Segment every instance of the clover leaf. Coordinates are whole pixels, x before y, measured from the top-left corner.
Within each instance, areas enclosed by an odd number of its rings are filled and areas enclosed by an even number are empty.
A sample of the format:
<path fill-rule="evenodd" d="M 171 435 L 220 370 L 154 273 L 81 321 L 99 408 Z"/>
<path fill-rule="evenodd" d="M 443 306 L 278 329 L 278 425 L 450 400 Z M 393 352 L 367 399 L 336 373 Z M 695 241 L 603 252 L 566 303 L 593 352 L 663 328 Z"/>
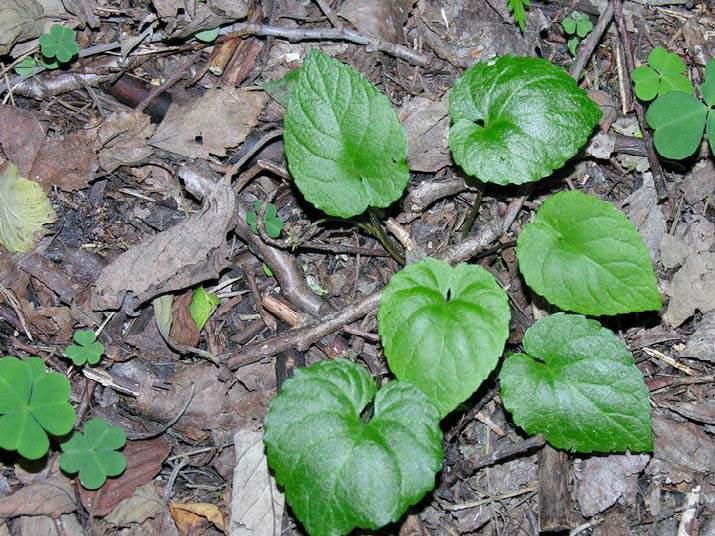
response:
<path fill-rule="evenodd" d="M 69 439 L 61 444 L 60 468 L 64 471 L 71 474 L 78 473 L 80 482 L 85 489 L 94 490 L 100 488 L 105 482 L 108 476 L 117 476 L 125 470 L 127 465 L 125 455 L 116 451 L 126 444 L 126 434 L 122 428 L 112 425 L 102 418 L 94 418 L 85 423 L 83 433 L 75 431 Z"/>
<path fill-rule="evenodd" d="M 680 159 L 688 157 L 696 151 L 700 143 L 704 132 L 709 141 L 711 149 L 715 152 L 715 114 L 713 110 L 715 106 L 715 59 L 711 59 L 708 63 L 705 70 L 705 78 L 700 90 L 704 103 L 692 95 L 678 91 L 674 91 L 658 97 L 650 106 L 647 111 L 645 117 L 649 126 L 655 130 L 653 140 L 658 153 L 667 158 Z"/>
<path fill-rule="evenodd" d="M 409 179 L 409 171 L 406 163 L 407 141 L 405 131 L 388 99 L 356 70 L 312 48 L 301 69 L 285 115 L 284 144 L 289 167 L 297 186 L 308 201 L 329 215 L 346 218 L 362 213 L 369 207 L 387 207 L 401 196 Z"/>
<path fill-rule="evenodd" d="M 685 63 L 677 54 L 668 52 L 664 47 L 656 47 L 649 54 L 646 65 L 638 66 L 632 73 L 632 79 L 635 85 L 636 96 L 643 101 L 648 101 L 671 92 L 677 91 L 693 94 L 693 87 L 689 79 L 684 74 L 687 68 Z"/>
<path fill-rule="evenodd" d="M 65 350 L 65 355 L 72 360 L 75 366 L 81 366 L 88 363 L 94 365 L 99 362 L 104 351 L 104 345 L 96 340 L 96 334 L 91 330 L 77 330 L 73 336 L 73 340 L 78 344 L 68 346 Z"/>
<path fill-rule="evenodd" d="M 212 42 L 216 40 L 220 32 L 220 28 L 216 27 L 218 28 L 209 29 L 197 32 L 194 36 L 197 40 L 202 41 L 200 42 L 208 43 Z"/>
<path fill-rule="evenodd" d="M 55 58 L 61 63 L 68 63 L 79 51 L 79 46 L 75 38 L 75 31 L 70 28 L 57 24 L 53 24 L 48 32 L 39 37 L 39 42 L 41 50 L 43 56 L 50 59 Z"/>
<path fill-rule="evenodd" d="M 192 292 L 192 299 L 188 307 L 191 316 L 196 324 L 199 331 L 201 331 L 208 320 L 216 310 L 220 302 L 219 298 L 215 294 L 207 292 L 201 285 Z"/>
<path fill-rule="evenodd" d="M 439 412 L 421 391 L 410 384 L 397 381 L 389 382 L 378 391 L 374 382 L 364 367 L 341 359 L 320 362 L 308 368 L 296 370 L 294 377 L 285 381 L 279 394 L 272 400 L 265 421 L 264 442 L 267 448 L 267 459 L 278 483 L 284 487 L 287 501 L 310 535 L 319 536 L 348 534 L 353 528 L 376 529 L 399 518 L 409 506 L 418 502 L 434 485 L 434 478 L 442 463 L 442 435 L 439 425 Z M 362 415 L 372 401 L 372 417 Z"/>
<path fill-rule="evenodd" d="M 399 380 L 412 383 L 426 393 L 444 416 L 471 395 L 495 368 L 508 336 L 510 313 L 507 296 L 491 274 L 479 266 L 461 264 L 453 268 L 446 262 L 428 258 L 408 266 L 393 276 L 383 292 L 378 314 L 380 335 L 389 367 Z"/>
<path fill-rule="evenodd" d="M 33 57 L 29 56 L 24 58 L 21 62 L 16 65 L 14 69 L 16 74 L 24 78 L 28 78 L 34 74 L 38 71 L 37 62 Z"/>
<path fill-rule="evenodd" d="M 515 423 L 531 434 L 543 434 L 549 443 L 557 448 L 583 452 L 651 451 L 653 447 L 648 391 L 631 355 L 622 341 L 596 321 L 577 315 L 559 313 L 539 320 L 528 329 L 523 339 L 524 354 L 515 354 L 506 359 L 500 373 L 501 397 L 506 409 L 511 412 Z"/>
<path fill-rule="evenodd" d="M 505 56 L 491 62 L 479 62 L 469 69 L 456 81 L 450 96 L 449 113 L 453 123 L 449 135 L 449 145 L 454 159 L 466 172 L 482 181 L 500 184 L 518 184 L 534 181 L 549 175 L 571 158 L 586 141 L 602 114 L 597 106 L 566 72 L 541 58 Z"/>
<path fill-rule="evenodd" d="M 520 269 L 528 285 L 551 303 L 563 309 L 590 315 L 613 315 L 622 313 L 657 310 L 661 307 L 661 299 L 649 254 L 641 236 L 630 221 L 610 204 L 577 191 L 558 192 L 547 199 L 539 209 L 533 221 L 524 227 L 517 241 L 517 256 Z"/>
<path fill-rule="evenodd" d="M 569 35 L 574 35 L 580 38 L 583 38 L 587 36 L 593 28 L 593 25 L 588 15 L 577 11 L 574 11 L 561 22 L 562 26 L 565 32 Z"/>
<path fill-rule="evenodd" d="M 42 360 L 35 356 L 23 361 L 13 356 L 0 357 L 0 449 L 16 451 L 26 459 L 35 460 L 45 455 L 49 448 L 48 433 L 58 437 L 71 431 L 75 418 L 74 409 L 69 402 L 70 384 L 66 377 L 58 373 L 48 372 Z"/>
<path fill-rule="evenodd" d="M 277 212 L 276 206 L 272 203 L 268 203 L 264 216 L 264 227 L 267 235 L 272 238 L 278 238 L 283 230 L 284 224 Z M 258 214 L 261 210 L 262 204 L 261 200 L 256 200 L 254 205 L 255 211 L 250 211 L 246 213 L 246 222 L 251 228 L 254 234 L 258 234 L 257 222 Z"/>

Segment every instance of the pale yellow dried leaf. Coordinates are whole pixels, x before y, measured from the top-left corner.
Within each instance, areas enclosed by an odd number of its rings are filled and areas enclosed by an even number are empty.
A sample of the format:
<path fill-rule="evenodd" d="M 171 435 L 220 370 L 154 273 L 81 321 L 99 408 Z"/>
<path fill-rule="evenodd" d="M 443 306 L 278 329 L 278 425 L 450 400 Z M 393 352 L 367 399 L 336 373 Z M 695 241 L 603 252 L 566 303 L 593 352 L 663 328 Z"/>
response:
<path fill-rule="evenodd" d="M 0 242 L 9 252 L 26 252 L 32 248 L 36 237 L 42 230 L 43 225 L 53 223 L 56 219 L 56 215 L 47 196 L 43 191 L 39 184 L 20 176 L 17 167 L 10 162 L 0 172 Z"/>

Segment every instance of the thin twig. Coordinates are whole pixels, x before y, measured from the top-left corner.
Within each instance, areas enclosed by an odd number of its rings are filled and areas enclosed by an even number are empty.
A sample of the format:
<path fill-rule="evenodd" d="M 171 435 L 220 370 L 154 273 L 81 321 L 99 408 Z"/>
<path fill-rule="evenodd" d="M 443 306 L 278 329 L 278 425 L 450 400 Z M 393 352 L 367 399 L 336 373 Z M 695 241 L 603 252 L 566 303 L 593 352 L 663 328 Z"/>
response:
<path fill-rule="evenodd" d="M 143 433 L 135 433 L 131 432 L 127 433 L 127 437 L 132 440 L 143 440 L 157 437 L 165 432 L 177 422 L 184 414 L 193 400 L 195 393 L 195 386 L 192 381 L 190 388 L 190 393 L 180 411 L 167 423 L 162 426 L 156 431 Z"/>
<path fill-rule="evenodd" d="M 569 72 L 574 79 L 579 80 L 589 60 L 607 27 L 614 15 L 614 7 L 612 2 L 609 3 L 601 14 L 596 24 L 591 32 L 579 47 L 577 56 L 573 63 Z"/>
<path fill-rule="evenodd" d="M 229 368 L 233 370 L 290 349 L 305 350 L 322 338 L 365 316 L 375 310 L 378 306 L 382 291 L 377 291 L 339 312 L 334 313 L 308 325 L 269 337 L 257 343 L 243 347 L 236 353 L 223 354 L 223 359 L 227 359 Z M 448 249 L 439 257 L 453 264 L 463 261 L 478 255 L 496 239 L 498 234 L 492 227 L 486 227 L 483 233 L 478 236 L 474 236 Z M 253 235 L 261 245 L 266 246 L 257 236 Z M 242 220 L 245 226 L 245 215 Z"/>
<path fill-rule="evenodd" d="M 647 127 L 643 108 L 639 102 L 631 98 L 643 137 L 644 142 L 647 150 L 647 154 L 657 194 L 659 199 L 664 199 L 669 196 L 662 168 L 653 147 L 653 143 L 651 134 Z M 632 87 L 631 74 L 635 68 L 634 60 L 630 43 L 630 39 L 626 27 L 621 0 L 612 0 L 616 22 L 624 53 L 627 68 L 624 73 L 624 84 L 630 93 Z"/>
<path fill-rule="evenodd" d="M 192 55 L 188 60 L 183 63 L 181 67 L 174 72 L 164 83 L 151 90 L 147 96 L 136 106 L 135 111 L 138 112 L 142 112 L 151 102 L 178 82 L 182 78 L 183 78 L 193 65 L 197 63 L 199 58 L 203 52 L 203 50 L 199 50 Z"/>
<path fill-rule="evenodd" d="M 239 23 L 231 27 L 232 35 L 237 36 L 267 36 L 280 37 L 293 42 L 308 40 L 331 40 L 346 41 L 366 46 L 368 51 L 379 50 L 388 54 L 404 60 L 414 65 L 439 69 L 444 66 L 444 62 L 434 57 L 428 56 L 408 47 L 375 39 L 346 28 L 288 28 L 270 25 L 264 25 L 256 23 Z"/>

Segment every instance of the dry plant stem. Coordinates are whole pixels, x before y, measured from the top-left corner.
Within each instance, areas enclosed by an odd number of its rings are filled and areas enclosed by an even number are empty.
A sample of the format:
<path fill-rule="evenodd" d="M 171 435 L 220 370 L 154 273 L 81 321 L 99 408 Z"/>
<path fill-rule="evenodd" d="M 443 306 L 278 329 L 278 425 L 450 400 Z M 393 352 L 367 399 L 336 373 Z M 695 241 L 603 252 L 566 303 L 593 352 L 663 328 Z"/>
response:
<path fill-rule="evenodd" d="M 463 224 L 461 230 L 461 238 L 462 240 L 466 239 L 470 232 L 478 215 L 485 187 L 483 183 L 480 185 L 473 203 Z"/>
<path fill-rule="evenodd" d="M 253 273 L 248 265 L 242 265 L 241 268 L 242 268 L 252 294 L 257 311 L 266 326 L 274 333 L 277 331 L 277 322 L 275 318 L 263 308 L 262 298 Z"/>
<path fill-rule="evenodd" d="M 131 432 L 127 433 L 127 438 L 131 440 L 144 440 L 153 438 L 163 434 L 177 422 L 184 414 L 193 400 L 196 390 L 194 383 L 192 382 L 190 387 L 190 391 L 186 401 L 179 412 L 167 423 L 162 426 L 157 430 L 153 432 L 139 433 Z"/>
<path fill-rule="evenodd" d="M 283 129 L 276 129 L 264 135 L 237 161 L 228 168 L 225 175 L 231 179 L 236 172 L 252 157 L 264 147 L 269 142 L 276 138 L 280 137 L 283 133 Z M 238 191 L 244 187 L 242 184 Z"/>
<path fill-rule="evenodd" d="M 346 325 L 354 322 L 377 309 L 382 291 L 377 291 L 339 312 L 332 313 L 322 319 L 297 329 L 281 333 L 240 349 L 237 353 L 230 353 L 222 355 L 222 359 L 227 359 L 229 368 L 233 370 L 279 353 L 291 348 L 306 350 L 322 338 L 341 329 Z M 496 239 L 498 234 L 492 227 L 487 227 L 481 235 L 471 237 L 467 240 L 448 249 L 440 258 L 454 264 L 468 259 L 477 255 Z M 263 247 L 267 247 L 261 240 L 248 229 L 248 234 L 253 236 L 252 244 L 257 242 Z M 246 227 L 244 214 L 239 219 L 239 223 Z"/>
<path fill-rule="evenodd" d="M 566 453 L 554 449 L 546 444 L 539 453 L 538 459 L 539 505 L 540 517 L 539 515 L 540 531 L 547 532 L 563 531 L 570 529 L 570 507 L 571 499 L 568 489 L 568 457 Z"/>
<path fill-rule="evenodd" d="M 633 102 L 633 107 L 636 114 L 643 137 L 652 174 L 658 198 L 662 200 L 669 196 L 664 177 L 663 171 L 653 146 L 652 136 L 646 125 L 644 110 L 640 103 L 632 99 L 632 85 L 631 74 L 635 68 L 634 60 L 630 43 L 629 35 L 626 28 L 621 0 L 612 0 L 614 10 L 614 14 L 626 62 L 627 68 L 624 73 L 624 84 L 631 95 L 630 102 Z"/>
<path fill-rule="evenodd" d="M 297 268 L 294 257 L 283 251 L 266 244 L 258 235 L 254 234 L 246 222 L 246 214 L 248 210 L 244 203 L 238 201 L 238 212 L 235 230 L 236 234 L 245 242 L 253 247 L 261 259 L 270 266 L 280 284 L 285 297 L 298 308 L 314 317 L 319 317 L 327 306 L 325 302 L 309 290 Z"/>
<path fill-rule="evenodd" d="M 577 56 L 572 65 L 569 72 L 572 77 L 579 80 L 588 62 L 599 42 L 602 36 L 614 15 L 614 6 L 612 2 L 609 3 L 599 17 L 597 22 L 592 31 L 584 41 L 580 45 Z"/>
<path fill-rule="evenodd" d="M 463 179 L 459 178 L 440 182 L 425 181 L 421 183 L 413 189 L 409 191 L 402 205 L 412 213 L 420 213 L 427 209 L 430 205 L 442 198 L 458 194 L 468 189 Z M 405 224 L 405 219 L 400 217 L 399 221 Z"/>
<path fill-rule="evenodd" d="M 330 6 L 329 1 L 325 0 L 316 0 L 316 2 L 322 11 L 328 19 L 333 27 L 340 29 L 342 25 L 339 19 Z"/>
<path fill-rule="evenodd" d="M 161 85 L 151 90 L 150 92 L 134 110 L 141 113 L 153 100 L 169 89 L 185 76 L 192 66 L 198 63 L 199 58 L 203 52 L 203 50 L 199 50 L 192 55 L 188 60 Z"/>
<path fill-rule="evenodd" d="M 399 246 L 388 237 L 385 233 L 379 218 L 375 211 L 370 207 L 368 210 L 370 221 L 370 225 L 359 225 L 365 230 L 371 234 L 376 238 L 395 261 L 402 266 L 404 266 L 406 261 L 403 251 L 398 250 Z"/>
<path fill-rule="evenodd" d="M 678 528 L 677 536 L 696 536 L 698 533 L 698 524 L 696 516 L 698 507 L 700 501 L 701 485 L 697 483 L 692 490 L 687 493 L 685 503 L 685 507 Z"/>
<path fill-rule="evenodd" d="M 428 56 L 405 46 L 375 39 L 346 28 L 312 28 L 308 29 L 296 28 L 288 28 L 271 25 L 264 25 L 256 23 L 240 23 L 230 27 L 229 31 L 238 36 L 269 36 L 283 38 L 293 42 L 308 40 L 331 40 L 346 41 L 367 47 L 367 51 L 379 50 L 418 66 L 439 69 L 445 64 L 436 58 Z"/>

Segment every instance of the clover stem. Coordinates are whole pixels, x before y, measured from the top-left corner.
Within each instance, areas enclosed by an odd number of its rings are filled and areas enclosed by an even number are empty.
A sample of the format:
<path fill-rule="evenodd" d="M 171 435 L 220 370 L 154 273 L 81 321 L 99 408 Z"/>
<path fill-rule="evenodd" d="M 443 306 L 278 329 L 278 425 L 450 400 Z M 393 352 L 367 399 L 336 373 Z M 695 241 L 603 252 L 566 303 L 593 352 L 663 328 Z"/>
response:
<path fill-rule="evenodd" d="M 481 201 L 484 191 L 485 183 L 479 183 L 475 199 L 465 220 L 461 228 L 461 236 L 462 240 L 466 239 L 469 234 L 479 212 Z"/>
<path fill-rule="evenodd" d="M 398 245 L 387 236 L 383 228 L 378 215 L 371 206 L 368 211 L 370 223 L 361 222 L 357 222 L 358 227 L 369 233 L 371 235 L 378 240 L 388 253 L 396 262 L 402 266 L 404 266 L 406 262 L 404 253 Z"/>

